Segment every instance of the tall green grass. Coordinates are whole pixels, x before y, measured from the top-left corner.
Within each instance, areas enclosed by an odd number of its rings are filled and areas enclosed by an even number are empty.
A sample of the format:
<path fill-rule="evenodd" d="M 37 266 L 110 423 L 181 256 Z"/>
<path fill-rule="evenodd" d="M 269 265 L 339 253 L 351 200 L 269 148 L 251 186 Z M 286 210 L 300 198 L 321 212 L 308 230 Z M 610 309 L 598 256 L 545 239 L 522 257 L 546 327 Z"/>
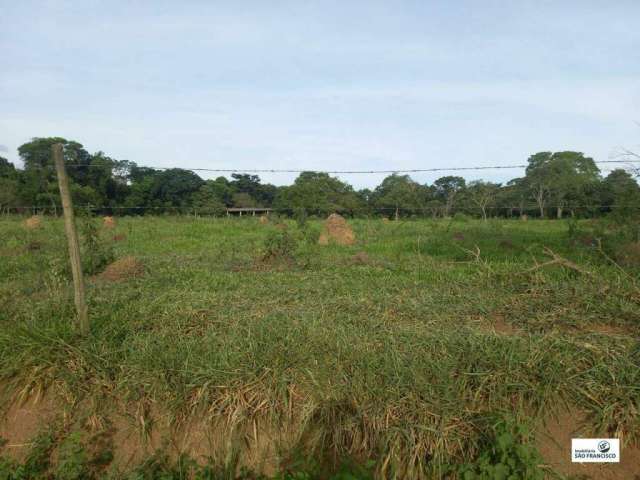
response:
<path fill-rule="evenodd" d="M 385 223 L 377 220 L 353 220 L 358 242 L 353 247 L 319 246 L 308 240 L 314 236 L 289 221 L 291 263 L 272 262 L 264 249 L 274 249 L 275 227 L 259 225 L 255 219 L 157 218 L 120 218 L 117 230 L 103 235 L 125 234 L 126 240 L 112 243 L 117 257 L 133 255 L 145 264 L 145 276 L 116 283 L 88 282 L 88 296 L 92 328 L 89 337 L 79 337 L 73 325 L 73 293 L 64 267 L 66 250 L 61 222 L 48 220 L 42 230 L 24 231 L 17 219 L 0 219 L 0 377 L 6 400 L 22 389 L 42 385 L 63 392 L 66 400 L 106 416 L 123 405 L 151 402 L 156 410 L 170 412 L 176 422 L 191 417 L 223 419 L 241 433 L 259 419 L 278 429 L 291 424 L 306 455 L 331 461 L 346 457 L 374 461 L 377 474 L 402 477 L 446 475 L 453 465 L 478 458 L 495 416 L 511 415 L 532 426 L 565 408 L 588 412 L 591 429 L 616 433 L 632 443 L 640 439 L 640 359 L 638 342 L 640 299 L 633 275 L 624 275 L 592 247 L 572 242 L 564 222 L 544 221 L 413 221 Z M 544 246 L 591 272 L 589 276 L 557 265 L 526 272 L 545 260 Z M 493 329 L 497 321 L 512 327 L 507 333 Z M 319 224 L 311 221 L 303 229 L 319 230 Z M 352 260 L 358 252 L 365 252 L 364 260 Z"/>

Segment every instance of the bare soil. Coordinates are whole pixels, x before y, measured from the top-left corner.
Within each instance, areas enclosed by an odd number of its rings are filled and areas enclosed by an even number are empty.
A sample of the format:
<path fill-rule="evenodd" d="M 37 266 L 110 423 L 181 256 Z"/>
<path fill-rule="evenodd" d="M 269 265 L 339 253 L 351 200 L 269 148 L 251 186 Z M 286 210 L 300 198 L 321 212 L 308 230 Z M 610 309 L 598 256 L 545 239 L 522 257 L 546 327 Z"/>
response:
<path fill-rule="evenodd" d="M 547 419 L 545 426 L 537 431 L 536 444 L 547 465 L 559 473 L 570 478 L 585 480 L 640 480 L 640 448 L 621 445 L 620 463 L 571 463 L 571 438 L 611 438 L 611 434 L 603 431 L 595 432 L 589 430 L 586 415 L 578 410 L 565 411 L 560 416 Z"/>
<path fill-rule="evenodd" d="M 6 413 L 0 416 L 0 438 L 7 440 L 0 452 L 5 455 L 19 461 L 23 460 L 31 448 L 33 439 L 55 421 L 56 417 L 62 413 L 61 404 L 51 393 L 39 396 L 33 396 L 25 401 L 15 401 L 10 404 Z"/>

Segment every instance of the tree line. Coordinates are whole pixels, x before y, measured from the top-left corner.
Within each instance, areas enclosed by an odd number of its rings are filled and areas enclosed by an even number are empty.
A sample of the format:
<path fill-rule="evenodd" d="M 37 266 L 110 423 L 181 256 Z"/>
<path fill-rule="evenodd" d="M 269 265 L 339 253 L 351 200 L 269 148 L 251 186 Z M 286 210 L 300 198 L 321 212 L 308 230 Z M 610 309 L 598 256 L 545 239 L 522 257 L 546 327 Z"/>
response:
<path fill-rule="evenodd" d="M 57 142 L 63 144 L 74 204 L 107 214 L 116 212 L 129 214 L 195 212 L 205 215 L 222 215 L 229 208 L 265 207 L 286 215 L 302 214 L 323 216 L 335 212 L 351 216 L 382 215 L 392 217 L 420 216 L 447 217 L 457 214 L 467 214 L 487 218 L 493 216 L 529 216 L 561 218 L 567 215 L 596 216 L 611 213 L 622 218 L 639 216 L 640 188 L 635 175 L 618 168 L 603 176 L 593 159 L 575 151 L 539 152 L 529 157 L 524 176 L 502 184 L 480 180 L 468 182 L 461 176 L 443 176 L 430 184 L 420 184 L 407 175 L 390 174 L 376 188 L 357 190 L 347 183 L 326 173 L 310 171 L 301 173 L 290 186 L 277 186 L 262 182 L 258 175 L 234 173 L 230 179 L 223 176 L 206 181 L 192 171 L 178 168 L 160 170 L 140 166 L 131 161 L 113 159 L 101 151 L 91 154 L 78 142 L 57 137 L 35 138 L 19 147 L 18 152 L 24 165 L 21 170 L 0 156 L 0 211 L 27 211 L 34 208 L 39 212 L 57 213 L 62 210 L 50 147 Z"/>

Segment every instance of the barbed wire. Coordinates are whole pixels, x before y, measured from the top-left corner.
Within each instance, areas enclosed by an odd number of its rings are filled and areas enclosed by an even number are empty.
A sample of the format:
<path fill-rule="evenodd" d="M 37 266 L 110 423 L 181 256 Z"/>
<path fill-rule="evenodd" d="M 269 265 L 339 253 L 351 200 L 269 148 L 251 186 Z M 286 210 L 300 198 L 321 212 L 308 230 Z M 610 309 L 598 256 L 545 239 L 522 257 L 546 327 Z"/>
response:
<path fill-rule="evenodd" d="M 231 169 L 198 167 L 194 168 L 178 167 L 137 166 L 137 168 L 145 169 L 144 168 L 161 171 L 176 169 L 198 172 L 219 173 L 301 173 L 309 172 L 332 174 L 382 174 L 405 173 L 423 173 L 449 171 L 472 171 L 506 169 L 514 169 L 527 168 L 528 164 L 515 164 L 509 165 L 470 166 L 466 167 L 444 167 L 401 169 L 365 170 L 324 170 L 302 169 L 263 169 L 249 168 L 245 169 L 241 168 Z M 65 165 L 71 168 L 104 168 L 106 165 L 94 164 L 81 164 L 69 162 Z M 640 163 L 640 160 L 607 160 L 595 161 L 596 164 L 611 164 Z"/>
<path fill-rule="evenodd" d="M 342 170 L 303 169 L 231 168 L 186 167 L 172 166 L 158 166 L 136 165 L 137 169 L 149 169 L 159 171 L 163 171 L 177 169 L 195 172 L 222 173 L 303 173 L 308 172 L 332 174 L 372 174 L 427 173 L 451 171 L 478 171 L 487 170 L 520 169 L 527 168 L 529 164 L 511 164 L 509 165 L 486 165 L 416 168 L 405 169 L 401 168 L 396 169 Z M 74 169 L 118 167 L 115 160 L 113 165 L 103 162 L 92 163 L 65 161 L 65 167 Z M 640 163 L 640 158 L 626 158 L 622 159 L 598 160 L 593 162 L 596 164 L 630 164 Z M 43 166 L 31 166 L 30 169 L 51 169 L 54 165 L 45 165 Z M 48 160 L 48 156 L 40 155 L 41 159 Z"/>

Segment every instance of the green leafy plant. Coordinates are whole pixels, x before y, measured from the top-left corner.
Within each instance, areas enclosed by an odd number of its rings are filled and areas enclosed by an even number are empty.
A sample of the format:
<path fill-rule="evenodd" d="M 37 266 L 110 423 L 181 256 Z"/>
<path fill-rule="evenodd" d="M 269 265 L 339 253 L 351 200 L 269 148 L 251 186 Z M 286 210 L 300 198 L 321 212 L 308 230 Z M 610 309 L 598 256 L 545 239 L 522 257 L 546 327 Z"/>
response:
<path fill-rule="evenodd" d="M 293 216 L 299 228 L 302 229 L 307 225 L 307 222 L 309 217 L 307 212 L 306 209 L 302 208 L 295 208 Z"/>
<path fill-rule="evenodd" d="M 98 273 L 103 270 L 105 266 L 112 262 L 116 258 L 112 245 L 105 240 L 101 235 L 95 218 L 87 214 L 80 217 L 80 226 L 83 269 L 84 273 L 88 275 L 92 275 Z"/>
<path fill-rule="evenodd" d="M 501 419 L 493 426 L 493 431 L 484 448 L 473 463 L 463 465 L 458 473 L 463 480 L 544 480 L 544 472 L 539 466 L 543 461 L 537 449 L 529 443 L 530 437 L 530 432 L 525 426 L 517 423 L 511 419 Z"/>
<path fill-rule="evenodd" d="M 44 479 L 46 473 L 50 466 L 50 454 L 55 442 L 53 435 L 47 431 L 36 436 L 33 440 L 31 448 L 24 462 L 20 464 L 8 458 L 0 457 L 0 480 L 21 480 Z"/>
<path fill-rule="evenodd" d="M 288 259 L 293 259 L 298 245 L 297 239 L 285 228 L 281 229 L 275 229 L 270 231 L 264 241 L 262 258 L 265 260 Z"/>
<path fill-rule="evenodd" d="M 89 459 L 86 450 L 82 444 L 80 435 L 77 431 L 69 435 L 61 444 L 59 452 L 59 462 L 56 468 L 56 478 L 60 480 L 78 480 L 89 477 Z"/>

